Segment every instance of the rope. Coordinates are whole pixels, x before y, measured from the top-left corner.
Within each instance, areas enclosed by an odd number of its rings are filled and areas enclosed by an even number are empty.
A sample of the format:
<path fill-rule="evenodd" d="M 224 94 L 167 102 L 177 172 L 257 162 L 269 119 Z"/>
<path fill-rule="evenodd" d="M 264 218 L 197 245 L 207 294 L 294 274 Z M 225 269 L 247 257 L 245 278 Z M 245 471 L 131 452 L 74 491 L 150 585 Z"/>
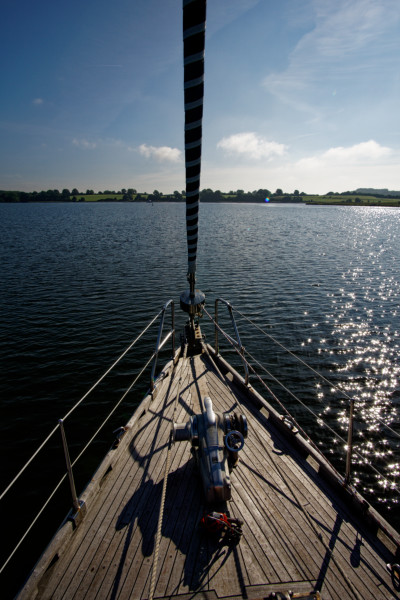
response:
<path fill-rule="evenodd" d="M 153 354 L 127 389 L 109 414 L 75 459 L 71 466 L 74 467 L 95 438 L 127 395 L 131 390 L 155 356 L 154 352 Z M 49 503 L 68 475 L 65 474 L 58 483 L 45 502 L 11 553 L 0 569 L 0 573 L 2 572 L 17 550 L 22 543 Z M 59 424 L 57 426 L 44 442 L 42 444 L 20 472 L 9 485 L 3 493 L 1 497 L 3 497 L 8 490 L 18 478 L 19 476 L 36 456 L 41 449 L 59 427 Z"/>
<path fill-rule="evenodd" d="M 18 473 L 3 492 L 0 496 L 0 501 L 4 497 L 9 490 L 14 484 L 29 465 L 49 440 L 52 437 L 59 427 L 58 423 L 57 425 L 37 449 L 27 462 Z"/>
<path fill-rule="evenodd" d="M 308 411 L 316 420 L 320 420 L 332 435 L 338 439 L 344 444 L 346 445 L 347 441 L 336 432 L 308 406 L 303 402 L 283 384 L 270 373 L 246 350 L 247 353 L 258 366 L 263 370 L 278 384 Z M 320 453 L 321 453 L 320 449 L 315 444 L 312 440 L 293 418 L 281 402 L 269 389 L 253 368 L 251 364 L 246 361 L 246 363 L 260 382 L 265 386 L 282 408 L 293 420 L 296 424 L 297 427 L 308 440 L 311 445 Z M 352 454 L 356 456 L 373 471 L 386 482 L 389 483 L 388 478 L 381 472 L 363 457 L 358 451 L 353 448 Z M 390 482 L 391 489 L 400 494 L 400 489 L 394 482 Z"/>
<path fill-rule="evenodd" d="M 328 560 L 326 555 L 329 555 L 329 560 L 332 560 L 341 575 L 351 594 L 357 600 L 362 600 L 358 592 L 353 586 L 346 572 L 341 566 L 333 553 L 333 549 L 314 523 L 311 516 L 300 501 L 290 481 L 285 476 L 282 470 L 278 465 L 276 460 L 272 459 L 271 461 L 275 470 L 280 478 L 284 481 L 286 487 L 290 490 L 296 504 L 303 514 L 311 529 L 322 545 L 326 553 L 325 560 Z M 240 353 L 238 349 L 234 343 L 211 317 L 205 309 L 204 310 L 238 354 L 246 363 L 260 380 L 263 385 L 268 389 L 268 386 L 258 376 L 252 367 Z M 268 454 L 268 449 L 256 428 L 253 432 L 257 438 L 259 443 Z M 286 412 L 287 411 L 273 393 L 269 390 L 272 395 L 279 403 Z M 211 357 L 205 344 L 202 345 L 210 359 Z M 235 398 L 236 404 L 242 408 L 239 398 Z M 217 372 L 222 380 L 222 375 L 217 367 Z M 329 428 L 334 435 L 338 435 L 334 431 Z M 263 369 L 262 365 L 256 361 L 257 364 Z M 280 382 L 274 377 L 272 378 L 280 384 Z M 301 402 L 293 393 L 293 397 Z M 228 387 L 229 391 L 233 395 L 229 385 Z M 319 449 L 312 444 L 316 449 L 319 453 Z M 216 367 L 216 363 L 213 359 L 212 361 Z M 316 415 L 309 409 L 312 414 Z M 321 587 L 324 583 L 322 580 Z M 338 437 L 344 441 L 339 435 Z"/>
<path fill-rule="evenodd" d="M 347 442 L 338 434 L 327 424 L 308 406 L 297 396 L 290 390 L 261 364 L 255 358 L 251 353 L 246 350 L 246 352 L 250 357 L 257 365 L 261 369 L 271 378 L 279 385 L 295 400 L 315 418 L 315 419 L 323 421 L 328 430 L 335 436 L 339 438 L 343 443 Z M 272 396 L 279 404 L 282 409 L 292 418 L 292 416 L 279 399 L 268 387 L 258 374 L 256 372 L 250 363 L 247 360 L 246 363 L 259 380 L 268 390 L 272 395 Z M 296 423 L 297 427 L 298 425 L 297 421 Z M 306 433 L 303 430 L 302 433 Z"/>
<path fill-rule="evenodd" d="M 348 400 L 352 400 L 349 395 L 327 379 L 324 376 L 314 369 L 299 357 L 284 346 L 238 310 L 233 308 L 240 316 L 251 324 L 280 347 L 296 359 L 331 386 L 345 396 Z M 322 419 L 317 415 L 293 393 L 289 390 L 277 379 L 246 350 L 246 352 L 258 366 L 262 369 L 277 383 L 318 420 L 321 420 L 326 428 L 337 438 L 346 445 L 348 443 L 338 434 Z M 400 495 L 400 488 L 396 485 L 394 481 L 389 481 L 388 477 L 378 470 L 372 463 L 367 461 L 357 450 L 353 449 L 353 453 L 362 463 L 367 465 L 370 469 L 387 483 L 389 483 L 391 490 Z M 400 438 L 400 434 L 377 417 L 376 421 L 388 429 L 395 437 Z M 255 371 L 251 365 L 247 363 L 260 382 L 272 393 Z M 307 434 L 305 434 L 307 438 L 314 448 L 320 452 L 319 448 L 314 444 Z M 286 412 L 288 412 L 276 396 L 272 394 L 274 398 Z M 296 424 L 304 435 L 305 432 Z M 241 356 L 244 361 L 245 359 Z"/>
<path fill-rule="evenodd" d="M 272 336 L 266 332 L 254 322 L 232 306 L 232 309 L 239 314 L 242 318 L 248 322 L 270 339 L 285 351 L 301 363 L 324 381 L 330 386 L 340 393 L 350 401 L 351 398 L 348 394 L 326 378 L 320 373 L 287 348 Z M 304 404 L 289 390 L 257 361 L 256 361 L 246 349 L 247 354 L 273 379 L 295 399 L 299 402 L 317 418 L 320 419 L 311 409 Z M 396 437 L 400 439 L 400 433 L 396 432 L 395 430 L 380 419 L 376 417 L 376 421 L 386 428 Z M 338 434 L 334 434 L 342 441 L 344 441 Z M 211 316 L 207 313 L 209 317 L 213 320 Z M 224 332 L 220 329 L 223 334 Z M 325 423 L 324 424 L 329 428 Z"/>
<path fill-rule="evenodd" d="M 311 414 L 313 415 L 316 420 L 320 420 L 332 435 L 346 445 L 347 441 L 336 432 L 320 417 L 305 404 L 283 384 L 270 373 L 256 360 L 246 351 L 261 369 L 262 369 L 298 402 Z M 281 407 L 292 419 L 302 434 L 314 448 L 316 450 L 321 454 L 320 450 L 304 430 L 292 416 L 277 397 L 277 396 L 273 394 L 255 371 L 251 364 L 246 361 L 248 365 L 257 378 L 272 394 L 272 397 L 278 402 Z M 387 477 L 377 469 L 370 463 L 365 461 L 365 457 L 358 453 L 358 451 L 353 448 L 353 455 L 356 455 L 363 463 L 368 465 L 376 474 L 387 482 Z M 391 481 L 391 489 L 397 491 L 400 495 L 400 489 Z"/>
<path fill-rule="evenodd" d="M 198 229 L 198 218 L 201 162 L 202 128 L 204 85 L 204 61 L 206 14 L 206 0 L 183 0 L 183 31 L 184 53 L 184 92 L 185 114 L 185 158 L 186 180 L 186 215 L 188 258 L 188 274 L 194 274 L 196 270 L 196 264 Z"/>
<path fill-rule="evenodd" d="M 120 356 L 99 379 L 86 393 L 70 410 L 62 419 L 64 422 L 71 414 L 83 401 L 99 384 L 111 371 L 122 359 L 131 349 L 144 334 L 154 323 L 163 311 L 161 310 L 151 321 L 145 328 Z"/>
<path fill-rule="evenodd" d="M 274 400 L 278 403 L 280 407 L 293 421 L 298 429 L 314 448 L 320 453 L 320 451 L 313 441 L 309 437 L 299 424 L 297 423 L 288 410 L 274 393 L 256 372 L 253 367 L 240 352 L 237 346 L 232 338 L 230 338 L 212 317 L 205 308 L 203 310 L 229 343 L 241 359 L 245 363 Z M 278 380 L 271 375 L 274 380 L 291 394 L 294 398 L 300 402 L 300 400 Z M 266 372 L 269 373 L 261 364 L 254 361 Z M 251 356 L 249 352 L 245 352 Z"/>
<path fill-rule="evenodd" d="M 153 562 L 152 567 L 149 600 L 153 600 L 155 591 L 157 570 L 158 566 L 159 550 L 161 541 L 162 527 L 164 513 L 167 485 L 168 478 L 171 462 L 171 451 L 173 443 L 173 433 L 171 429 L 168 443 L 168 447 L 164 475 L 161 499 L 159 516 L 158 520 Z M 186 344 L 180 368 L 180 376 L 178 382 L 178 387 L 175 399 L 172 417 L 172 423 L 174 423 L 177 406 L 181 391 L 182 377 L 183 368 L 186 362 L 187 352 L 187 346 Z M 165 402 L 166 404 L 167 397 L 166 396 Z"/>
<path fill-rule="evenodd" d="M 153 564 L 152 567 L 151 584 L 149 596 L 149 600 L 153 600 L 154 596 L 156 582 L 156 578 L 158 563 L 159 551 L 161 539 L 162 524 L 163 520 L 165 503 L 166 495 L 167 483 L 170 467 L 171 459 L 172 437 L 172 432 L 170 432 L 168 447 L 167 457 L 166 461 L 162 492 L 159 516 L 157 530 Z"/>

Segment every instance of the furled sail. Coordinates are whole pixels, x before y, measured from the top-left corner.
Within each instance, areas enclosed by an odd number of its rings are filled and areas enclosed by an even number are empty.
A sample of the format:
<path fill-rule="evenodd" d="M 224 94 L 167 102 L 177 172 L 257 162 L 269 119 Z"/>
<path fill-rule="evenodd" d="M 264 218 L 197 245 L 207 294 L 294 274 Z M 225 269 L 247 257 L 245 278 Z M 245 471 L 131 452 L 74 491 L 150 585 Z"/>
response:
<path fill-rule="evenodd" d="M 188 278 L 190 289 L 181 294 L 180 303 L 183 310 L 189 313 L 192 325 L 195 314 L 200 316 L 205 300 L 205 295 L 199 290 L 195 290 L 195 277 L 197 252 L 199 201 L 201 162 L 203 106 L 204 86 L 204 60 L 206 17 L 206 0 L 183 0 L 183 30 L 184 52 L 184 93 L 185 115 L 185 159 L 186 181 L 186 214 L 188 261 Z"/>
<path fill-rule="evenodd" d="M 186 181 L 186 214 L 188 257 L 188 275 L 193 292 L 194 284 L 194 274 L 196 270 L 196 263 L 198 232 L 198 223 L 201 159 L 204 80 L 204 61 L 206 14 L 206 0 L 183 0 L 183 29 L 184 51 L 184 92 L 185 114 L 185 159 Z"/>

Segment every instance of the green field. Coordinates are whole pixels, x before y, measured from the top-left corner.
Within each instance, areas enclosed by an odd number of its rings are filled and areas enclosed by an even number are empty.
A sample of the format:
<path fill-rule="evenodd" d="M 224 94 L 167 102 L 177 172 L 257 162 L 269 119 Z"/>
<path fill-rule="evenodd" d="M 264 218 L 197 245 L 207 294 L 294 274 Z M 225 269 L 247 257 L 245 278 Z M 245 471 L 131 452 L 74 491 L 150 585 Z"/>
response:
<path fill-rule="evenodd" d="M 75 196 L 77 200 L 77 201 L 94 202 L 109 200 L 121 201 L 124 195 L 120 194 L 105 195 L 103 194 L 92 194 L 88 195 L 84 194 L 80 194 Z M 72 200 L 72 195 L 71 198 Z"/>
<path fill-rule="evenodd" d="M 329 195 L 325 196 L 311 195 L 305 195 L 301 197 L 305 203 L 310 204 L 337 205 L 374 206 L 400 206 L 400 198 L 378 198 L 373 196 L 359 195 Z"/>
<path fill-rule="evenodd" d="M 385 197 L 379 198 L 373 196 L 349 194 L 349 195 L 334 194 L 330 195 L 304 195 L 293 197 L 295 202 L 300 200 L 304 203 L 311 205 L 328 205 L 351 206 L 382 206 L 395 207 L 400 206 L 400 197 L 396 198 L 389 198 Z M 75 196 L 77 201 L 94 202 L 111 201 L 119 202 L 123 201 L 124 194 L 80 194 Z M 236 202 L 236 195 L 221 193 L 224 202 Z M 290 202 L 290 195 L 286 195 L 281 197 L 271 198 L 272 202 L 277 201 L 283 201 Z M 147 201 L 148 194 L 140 194 L 140 201 Z M 161 194 L 160 199 L 162 202 L 171 199 Z M 134 202 L 139 194 L 132 195 L 132 201 Z"/>
<path fill-rule="evenodd" d="M 124 196 L 123 194 L 80 194 L 75 196 L 78 201 L 93 202 L 106 201 L 122 201 Z M 148 195 L 144 194 L 140 194 L 142 201 L 146 201 L 148 196 Z M 132 195 L 132 201 L 136 201 L 135 200 L 138 194 Z M 71 201 L 74 196 L 70 196 Z"/>

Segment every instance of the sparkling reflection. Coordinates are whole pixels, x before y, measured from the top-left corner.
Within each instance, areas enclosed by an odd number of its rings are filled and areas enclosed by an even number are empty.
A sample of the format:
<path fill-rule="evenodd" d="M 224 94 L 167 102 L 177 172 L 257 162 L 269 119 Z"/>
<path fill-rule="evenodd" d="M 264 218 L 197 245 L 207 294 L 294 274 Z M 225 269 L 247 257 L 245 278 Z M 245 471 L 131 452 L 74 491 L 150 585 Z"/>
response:
<path fill-rule="evenodd" d="M 396 253 L 397 231 L 388 226 L 388 215 L 374 215 L 375 219 L 369 218 L 362 229 L 354 226 L 351 232 L 353 250 L 348 267 L 341 275 L 342 283 L 340 289 L 326 293 L 329 304 L 329 310 L 325 324 L 316 324 L 316 328 L 320 333 L 318 344 L 318 355 L 330 365 L 326 377 L 333 379 L 338 389 L 333 391 L 318 383 L 315 387 L 316 398 L 330 405 L 328 410 L 324 409 L 321 414 L 336 428 L 342 437 L 347 437 L 348 421 L 348 397 L 356 400 L 355 411 L 353 474 L 352 481 L 362 494 L 374 496 L 375 500 L 390 510 L 397 508 L 400 485 L 399 432 L 399 393 L 400 364 L 399 333 L 397 325 L 400 285 Z M 370 462 L 383 476 L 368 472 L 365 467 Z M 340 399 L 340 391 L 346 396 Z M 325 327 L 329 333 L 325 337 Z"/>

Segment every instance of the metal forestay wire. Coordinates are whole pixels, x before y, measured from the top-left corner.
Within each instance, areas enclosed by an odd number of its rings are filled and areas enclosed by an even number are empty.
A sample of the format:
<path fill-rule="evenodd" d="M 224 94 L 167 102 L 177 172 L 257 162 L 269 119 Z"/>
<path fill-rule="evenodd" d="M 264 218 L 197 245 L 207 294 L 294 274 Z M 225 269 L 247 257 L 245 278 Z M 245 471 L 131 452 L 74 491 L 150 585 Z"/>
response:
<path fill-rule="evenodd" d="M 162 314 L 162 309 L 129 346 L 112 365 L 70 410 L 62 419 L 64 422 L 88 396 L 101 382 L 121 360 L 125 356 L 157 319 Z M 39 453 L 54 434 L 59 428 L 58 423 L 57 425 L 40 445 L 21 469 L 10 483 L 5 489 L 0 496 L 0 501 L 11 488 L 34 459 Z"/>
<path fill-rule="evenodd" d="M 232 309 L 240 315 L 241 317 L 252 325 L 267 337 L 302 364 L 325 382 L 350 401 L 352 398 L 348 394 L 326 378 L 320 373 L 304 361 L 294 353 L 281 344 L 278 340 L 264 330 L 245 315 L 237 309 L 232 306 Z M 377 418 L 376 421 L 391 431 L 394 435 L 400 439 L 400 434 L 388 425 L 381 420 L 382 419 Z"/>
<path fill-rule="evenodd" d="M 239 356 L 246 364 L 275 401 L 276 401 L 285 413 L 295 422 L 296 426 L 313 447 L 321 454 L 320 450 L 309 436 L 297 422 L 279 399 L 257 373 L 254 368 L 239 351 L 234 343 L 231 339 L 217 323 L 204 307 L 203 310 Z M 294 394 L 276 378 L 260 363 L 246 350 L 245 351 L 258 366 L 307 410 L 316 420 L 321 421 L 330 433 L 346 445 L 348 443 L 320 417 L 315 413 Z M 362 456 L 357 450 L 353 449 L 353 454 L 357 456 L 363 464 L 365 464 L 386 483 L 390 483 L 390 489 L 397 492 L 400 496 L 400 488 L 393 482 L 389 482 L 388 478 Z M 280 343 L 270 336 L 279 346 L 297 358 L 292 352 L 287 349 Z M 299 359 L 303 364 L 319 375 L 319 373 L 309 366 L 301 359 Z M 238 311 L 234 309 L 239 314 L 259 329 L 263 331 Z M 331 383 L 321 375 L 320 375 L 327 383 Z"/>
<path fill-rule="evenodd" d="M 186 198 L 186 216 L 188 259 L 188 277 L 192 284 L 190 291 L 194 291 L 194 279 L 196 268 L 196 263 L 198 232 L 198 219 L 201 161 L 204 84 L 204 64 L 206 13 L 206 0 L 183 0 L 183 33 L 184 55 L 184 94 L 185 124 L 184 128 L 185 148 Z"/>

